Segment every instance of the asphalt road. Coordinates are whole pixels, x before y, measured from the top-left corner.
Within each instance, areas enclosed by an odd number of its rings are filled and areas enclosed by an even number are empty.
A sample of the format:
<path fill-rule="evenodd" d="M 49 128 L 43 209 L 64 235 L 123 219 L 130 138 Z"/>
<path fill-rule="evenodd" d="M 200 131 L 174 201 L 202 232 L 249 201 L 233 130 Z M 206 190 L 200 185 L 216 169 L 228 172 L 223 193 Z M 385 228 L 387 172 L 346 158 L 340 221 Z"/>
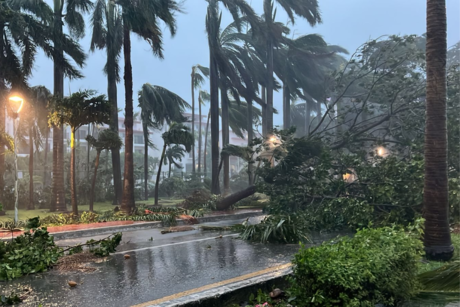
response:
<path fill-rule="evenodd" d="M 105 263 L 95 264 L 98 270 L 92 273 L 60 273 L 55 271 L 27 276 L 7 283 L 0 283 L 0 292 L 7 293 L 22 286 L 30 287 L 34 293 L 22 306 L 60 306 L 83 306 L 120 307 L 131 306 L 236 277 L 289 262 L 299 246 L 253 244 L 238 239 L 230 232 L 213 232 L 197 230 L 161 235 L 159 229 L 124 232 L 123 241 L 115 253 Z M 73 239 L 57 242 L 61 245 L 72 245 L 82 240 Z M 215 223 L 207 223 L 207 225 L 227 225 L 239 223 L 240 220 Z M 77 281 L 78 287 L 69 288 L 67 280 Z M 128 254 L 132 257 L 126 261 L 123 254 Z"/>

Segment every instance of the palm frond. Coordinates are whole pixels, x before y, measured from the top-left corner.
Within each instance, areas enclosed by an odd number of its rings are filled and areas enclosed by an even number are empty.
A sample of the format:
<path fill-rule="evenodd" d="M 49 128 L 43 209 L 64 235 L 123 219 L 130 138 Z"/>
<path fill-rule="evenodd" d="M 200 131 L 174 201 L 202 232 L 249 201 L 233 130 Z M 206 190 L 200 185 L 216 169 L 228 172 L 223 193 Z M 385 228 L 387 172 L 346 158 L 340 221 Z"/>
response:
<path fill-rule="evenodd" d="M 434 270 L 423 273 L 418 275 L 418 279 L 422 285 L 425 291 L 458 291 L 460 288 L 460 261 L 455 261 Z"/>

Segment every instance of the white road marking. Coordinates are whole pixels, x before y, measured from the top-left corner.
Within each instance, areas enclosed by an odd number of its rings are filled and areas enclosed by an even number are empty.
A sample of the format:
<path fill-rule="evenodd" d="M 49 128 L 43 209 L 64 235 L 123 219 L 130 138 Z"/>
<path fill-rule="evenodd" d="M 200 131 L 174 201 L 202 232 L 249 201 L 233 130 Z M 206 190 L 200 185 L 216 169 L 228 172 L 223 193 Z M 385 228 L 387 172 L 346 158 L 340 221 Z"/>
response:
<path fill-rule="evenodd" d="M 147 247 L 135 249 L 113 253 L 114 254 L 123 254 L 145 250 L 155 249 L 165 247 L 179 245 L 189 243 L 205 241 L 214 239 L 214 240 L 219 239 L 221 238 L 213 237 L 209 237 L 207 238 L 199 239 L 186 241 L 173 243 L 156 246 Z M 234 237 L 239 235 L 237 234 L 230 234 L 228 235 L 223 235 L 222 238 L 229 237 Z"/>

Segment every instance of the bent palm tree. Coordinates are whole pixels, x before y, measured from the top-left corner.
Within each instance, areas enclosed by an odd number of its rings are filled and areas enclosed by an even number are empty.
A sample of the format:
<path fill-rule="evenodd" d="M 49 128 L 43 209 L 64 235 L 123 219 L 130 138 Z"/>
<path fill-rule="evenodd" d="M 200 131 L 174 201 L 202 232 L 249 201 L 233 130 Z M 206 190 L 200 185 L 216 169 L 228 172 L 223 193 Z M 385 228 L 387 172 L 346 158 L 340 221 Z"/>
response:
<path fill-rule="evenodd" d="M 117 132 L 109 129 L 106 129 L 99 133 L 97 140 L 89 134 L 86 138 L 88 144 L 96 149 L 96 156 L 94 164 L 94 174 L 92 180 L 91 186 L 90 197 L 89 211 L 93 213 L 94 195 L 95 187 L 98 167 L 99 165 L 100 153 L 104 150 L 120 149 L 123 145 L 122 141 Z"/>
<path fill-rule="evenodd" d="M 162 32 L 159 25 L 161 19 L 167 26 L 173 36 L 176 31 L 176 22 L 174 13 L 180 12 L 180 8 L 177 2 L 173 0 L 159 0 L 143 1 L 121 0 L 117 3 L 119 3 L 122 9 L 123 31 L 123 51 L 125 68 L 124 69 L 125 95 L 125 156 L 124 167 L 123 194 L 121 208 L 123 212 L 128 213 L 133 209 L 135 204 L 134 195 L 134 174 L 133 151 L 133 80 L 131 58 L 131 47 L 130 32 L 135 33 L 148 42 L 154 54 L 163 59 L 162 40 Z"/>
<path fill-rule="evenodd" d="M 157 86 L 146 83 L 138 93 L 139 106 L 141 109 L 141 118 L 143 127 L 144 141 L 144 171 L 145 199 L 148 199 L 148 146 L 154 146 L 149 139 L 149 128 L 157 129 L 161 129 L 165 123 L 169 124 L 172 122 L 183 122 L 187 119 L 182 115 L 186 108 L 190 107 L 190 105 L 178 95 L 160 86 Z"/>
<path fill-rule="evenodd" d="M 274 30 L 276 28 L 274 8 L 273 0 L 264 0 L 263 7 L 265 20 L 266 38 L 266 60 L 267 82 L 266 92 L 267 106 L 267 130 L 270 131 L 273 129 L 273 94 L 274 86 L 273 82 L 274 66 L 274 50 L 279 44 L 279 32 Z M 275 0 L 286 12 L 291 22 L 294 24 L 295 20 L 295 15 L 305 18 L 311 26 L 321 23 L 321 17 L 317 0 L 303 1 L 281 0 Z"/>
<path fill-rule="evenodd" d="M 426 90 L 426 114 L 425 137 L 425 168 L 424 191 L 424 206 L 425 228 L 424 241 L 426 256 L 431 259 L 446 260 L 452 258 L 454 250 L 451 240 L 448 215 L 449 211 L 448 198 L 447 140 L 446 109 L 446 73 L 447 39 L 446 12 L 445 0 L 427 0 L 427 19 L 426 64 L 427 77 Z"/>
<path fill-rule="evenodd" d="M 155 201 L 155 205 L 158 205 L 158 198 L 159 184 L 162 164 L 164 163 L 165 154 L 167 146 L 172 144 L 183 145 L 188 153 L 189 153 L 194 142 L 193 135 L 190 133 L 188 128 L 182 124 L 178 123 L 173 123 L 170 128 L 167 132 L 163 133 L 162 137 L 164 141 L 163 149 L 159 163 L 159 168 L 157 174 L 155 185 L 155 195 L 154 193 Z"/>
<path fill-rule="evenodd" d="M 182 147 L 178 145 L 173 145 L 175 146 L 170 147 L 166 150 L 165 157 L 165 164 L 166 162 L 169 164 L 168 177 L 169 179 L 171 176 L 172 165 L 179 169 L 183 168 L 181 165 L 176 162 L 177 160 L 181 162 L 183 157 L 185 156 L 185 149 Z"/>

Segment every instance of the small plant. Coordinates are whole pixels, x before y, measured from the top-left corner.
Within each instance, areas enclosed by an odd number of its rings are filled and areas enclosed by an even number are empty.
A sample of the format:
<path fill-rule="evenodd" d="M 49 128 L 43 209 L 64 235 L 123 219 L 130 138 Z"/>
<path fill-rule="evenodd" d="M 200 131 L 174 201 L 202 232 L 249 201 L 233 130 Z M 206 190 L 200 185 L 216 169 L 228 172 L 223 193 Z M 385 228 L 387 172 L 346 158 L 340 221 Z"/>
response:
<path fill-rule="evenodd" d="M 271 215 L 264 218 L 260 224 L 249 225 L 244 221 L 240 236 L 241 239 L 255 241 L 263 243 L 294 243 L 296 244 L 300 242 L 308 241 L 306 224 L 304 219 L 300 214 L 296 215 Z"/>

